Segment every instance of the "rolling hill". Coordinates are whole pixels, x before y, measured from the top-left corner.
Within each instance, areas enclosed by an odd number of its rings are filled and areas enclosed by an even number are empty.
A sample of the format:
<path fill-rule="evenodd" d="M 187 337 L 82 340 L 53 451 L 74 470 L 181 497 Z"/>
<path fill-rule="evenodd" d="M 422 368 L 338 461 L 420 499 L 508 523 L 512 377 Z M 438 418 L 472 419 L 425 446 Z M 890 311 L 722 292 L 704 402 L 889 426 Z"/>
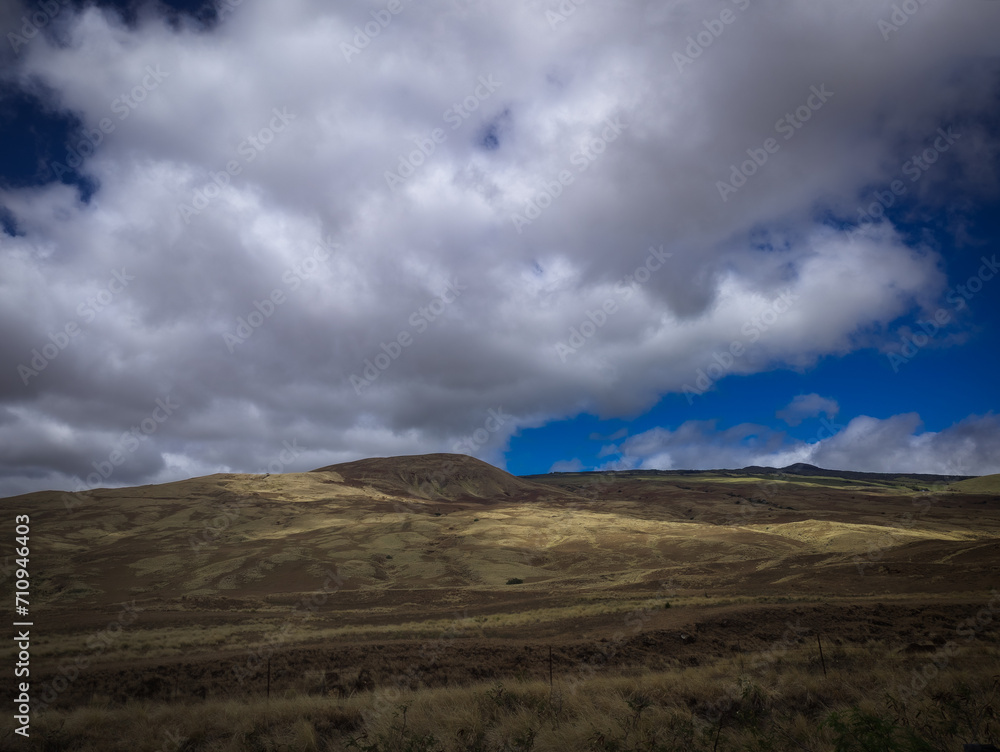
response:
<path fill-rule="evenodd" d="M 457 500 L 518 498 L 536 497 L 554 493 L 552 489 L 517 477 L 484 462 L 466 455 L 446 454 L 431 454 L 383 458 L 371 458 L 320 468 L 312 472 L 338 475 L 347 484 L 358 488 L 371 487 L 385 493 L 422 499 Z"/>
<path fill-rule="evenodd" d="M 808 616 L 812 629 L 834 629 L 847 640 L 895 639 L 918 628 L 929 607 L 955 614 L 974 607 L 1000 578 L 1000 499 L 989 478 L 957 481 L 952 492 L 935 483 L 933 494 L 913 490 L 913 478 L 850 477 L 811 467 L 698 472 L 564 473 L 520 478 L 467 456 L 440 454 L 363 460 L 281 475 L 219 474 L 161 485 L 91 490 L 66 503 L 67 494 L 38 493 L 1 500 L 7 515 L 30 514 L 32 615 L 44 627 L 33 642 L 33 671 L 50 680 L 69 659 L 90 653 L 93 636 L 122 623 L 123 607 L 138 614 L 55 702 L 68 706 L 98 696 L 169 699 L 181 690 L 219 695 L 259 691 L 259 684 L 233 684 L 232 673 L 251 662 L 258 677 L 262 650 L 276 664 L 275 687 L 299 688 L 314 664 L 335 665 L 376 685 L 390 681 L 401 666 L 424 665 L 427 647 L 461 626 L 462 641 L 447 640 L 449 657 L 427 669 L 428 683 L 447 683 L 513 675 L 524 652 L 551 646 L 579 652 L 578 644 L 599 644 L 641 612 L 639 627 L 614 665 L 644 665 L 731 655 L 727 625 L 741 624 L 741 645 L 764 649 L 793 608 Z M 698 642 L 677 643 L 680 634 L 699 634 Z M 16 569 L 8 558 L 3 575 L 9 581 Z M 148 677 L 175 676 L 172 685 Z"/>

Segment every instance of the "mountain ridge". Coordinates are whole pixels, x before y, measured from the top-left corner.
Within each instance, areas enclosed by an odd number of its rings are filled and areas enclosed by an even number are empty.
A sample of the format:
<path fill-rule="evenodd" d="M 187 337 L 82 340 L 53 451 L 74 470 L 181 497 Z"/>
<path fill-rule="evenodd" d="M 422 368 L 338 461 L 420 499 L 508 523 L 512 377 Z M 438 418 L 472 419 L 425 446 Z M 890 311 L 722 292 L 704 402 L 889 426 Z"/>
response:
<path fill-rule="evenodd" d="M 517 476 L 524 478 L 541 478 L 554 475 L 583 475 L 612 474 L 626 476 L 654 475 L 663 476 L 686 476 L 698 474 L 714 474 L 733 477 L 787 475 L 825 477 L 855 480 L 886 481 L 915 481 L 928 482 L 945 481 L 954 483 L 985 476 L 925 474 L 915 473 L 884 473 L 827 469 L 805 463 L 794 463 L 782 468 L 752 465 L 737 469 L 704 469 L 694 470 L 688 469 L 666 470 L 647 469 L 563 472 Z"/>
<path fill-rule="evenodd" d="M 443 499 L 460 500 L 467 499 L 508 498 L 556 494 L 561 495 L 565 493 L 513 475 L 482 460 L 464 454 L 432 453 L 432 454 L 369 458 L 326 466 L 310 472 L 315 473 L 336 473 L 349 485 L 372 487 L 382 492 L 436 500 Z"/>

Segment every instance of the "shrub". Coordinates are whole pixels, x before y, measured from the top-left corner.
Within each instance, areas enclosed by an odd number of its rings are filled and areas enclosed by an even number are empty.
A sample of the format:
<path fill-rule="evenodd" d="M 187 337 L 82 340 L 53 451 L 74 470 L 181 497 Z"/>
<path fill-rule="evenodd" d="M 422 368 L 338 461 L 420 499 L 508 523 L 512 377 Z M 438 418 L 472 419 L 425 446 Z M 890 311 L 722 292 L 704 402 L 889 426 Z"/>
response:
<path fill-rule="evenodd" d="M 514 577 L 507 579 L 506 584 L 509 585 L 522 584 L 523 580 L 519 578 Z"/>
<path fill-rule="evenodd" d="M 827 716 L 822 725 L 832 729 L 834 736 L 835 752 L 933 752 L 934 748 L 912 729 L 900 726 L 890 718 L 863 712 L 854 706 L 844 713 L 834 711 Z"/>

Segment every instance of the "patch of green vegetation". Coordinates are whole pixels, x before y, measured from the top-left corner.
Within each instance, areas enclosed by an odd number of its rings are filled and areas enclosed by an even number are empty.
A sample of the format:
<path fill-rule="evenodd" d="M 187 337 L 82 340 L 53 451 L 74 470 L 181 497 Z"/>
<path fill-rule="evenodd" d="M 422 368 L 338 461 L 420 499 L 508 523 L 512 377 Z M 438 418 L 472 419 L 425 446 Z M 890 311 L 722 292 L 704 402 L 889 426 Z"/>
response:
<path fill-rule="evenodd" d="M 966 493 L 979 493 L 1000 494 L 1000 474 L 993 474 L 969 479 L 951 484 L 947 489 Z"/>
<path fill-rule="evenodd" d="M 523 580 L 519 578 L 514 577 L 507 579 L 506 584 L 508 585 L 523 584 Z"/>
<path fill-rule="evenodd" d="M 835 712 L 829 713 L 822 725 L 831 729 L 834 735 L 834 748 L 836 752 L 934 752 L 935 748 L 911 728 L 902 726 L 891 718 L 873 713 L 864 713 L 855 706 L 843 713 Z"/>

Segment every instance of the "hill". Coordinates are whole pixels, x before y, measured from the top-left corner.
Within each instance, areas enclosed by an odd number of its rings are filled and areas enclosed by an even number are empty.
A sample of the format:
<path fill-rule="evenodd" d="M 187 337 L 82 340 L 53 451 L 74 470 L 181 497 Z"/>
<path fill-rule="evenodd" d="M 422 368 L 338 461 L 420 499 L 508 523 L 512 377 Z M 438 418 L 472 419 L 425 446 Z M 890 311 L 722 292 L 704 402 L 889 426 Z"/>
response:
<path fill-rule="evenodd" d="M 971 478 L 951 484 L 950 489 L 965 493 L 1000 494 L 1000 474 L 995 474 Z"/>
<path fill-rule="evenodd" d="M 552 496 L 552 489 L 514 476 L 487 463 L 466 455 L 438 453 L 423 455 L 413 455 L 384 458 L 371 458 L 319 468 L 313 473 L 336 473 L 346 484 L 362 488 L 369 486 L 385 493 L 423 499 L 448 500 L 463 500 L 536 497 L 541 494 Z"/>
<path fill-rule="evenodd" d="M 981 611 L 1000 574 L 1000 493 L 920 493 L 894 476 L 877 480 L 844 479 L 808 466 L 777 474 L 744 471 L 588 473 L 517 477 L 468 456 L 437 454 L 359 460 L 286 475 L 219 474 L 172 483 L 72 494 L 38 493 L 2 500 L 8 519 L 30 514 L 31 618 L 45 627 L 32 636 L 32 677 L 42 698 L 66 665 L 84 666 L 64 690 L 54 693 L 53 707 L 92 710 L 102 703 L 142 699 L 169 704 L 216 698 L 242 701 L 266 693 L 342 692 L 366 695 L 403 677 L 414 686 L 453 687 L 477 681 L 518 682 L 528 655 L 539 673 L 552 646 L 558 676 L 599 651 L 595 672 L 666 672 L 772 649 L 790 622 L 885 655 L 923 640 L 932 615 L 938 630 Z M 17 566 L 9 556 L 0 575 L 12 581 Z"/>
<path fill-rule="evenodd" d="M 898 487 L 908 490 L 930 490 L 943 484 L 950 484 L 974 478 L 974 476 L 923 474 L 881 473 L 824 469 L 807 463 L 796 463 L 782 468 L 766 466 L 749 466 L 739 469 L 683 470 L 666 470 L 644 469 L 617 471 L 566 472 L 523 476 L 532 480 L 539 481 L 565 476 L 605 475 L 636 478 L 647 477 L 702 479 L 738 478 L 794 481 L 798 479 L 807 482 L 831 485 L 846 485 L 835 481 L 851 481 L 860 486 Z"/>

